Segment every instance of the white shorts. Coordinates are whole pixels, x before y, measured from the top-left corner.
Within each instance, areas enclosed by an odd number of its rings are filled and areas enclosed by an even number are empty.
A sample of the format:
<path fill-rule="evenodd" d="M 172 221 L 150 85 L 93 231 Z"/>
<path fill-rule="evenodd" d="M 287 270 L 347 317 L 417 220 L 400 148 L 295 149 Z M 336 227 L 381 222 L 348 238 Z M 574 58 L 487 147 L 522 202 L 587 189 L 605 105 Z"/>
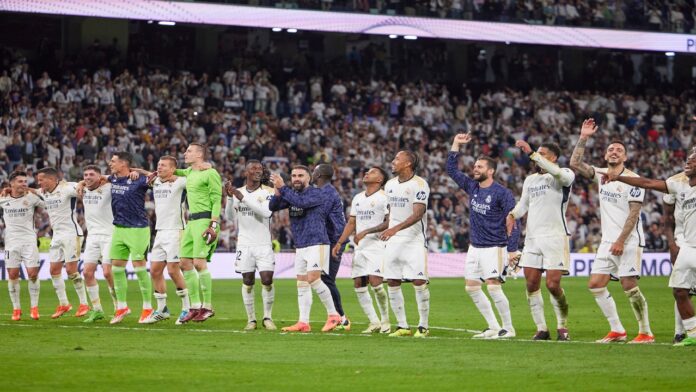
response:
<path fill-rule="evenodd" d="M 296 275 L 306 275 L 310 271 L 321 271 L 327 274 L 329 273 L 330 250 L 330 246 L 326 244 L 321 245 L 316 245 L 303 248 L 297 248 L 296 251 L 294 262 L 295 271 Z"/>
<path fill-rule="evenodd" d="M 20 268 L 20 264 L 23 263 L 26 268 L 35 268 L 40 266 L 39 255 L 37 244 L 34 242 L 24 242 L 26 243 L 7 244 L 5 248 L 5 254 L 4 259 L 6 268 Z"/>
<path fill-rule="evenodd" d="M 559 237 L 550 237 L 531 239 L 525 239 L 524 248 L 519 264 L 520 267 L 525 267 L 543 270 L 555 270 L 568 271 L 570 262 L 569 239 L 566 235 Z"/>
<path fill-rule="evenodd" d="M 467 252 L 464 275 L 466 280 L 479 280 L 484 281 L 488 279 L 497 279 L 504 283 L 504 278 L 503 273 L 507 264 L 508 258 L 507 247 L 498 247 L 476 248 L 471 244 Z"/>
<path fill-rule="evenodd" d="M 640 276 L 641 274 L 643 248 L 635 244 L 628 244 L 624 246 L 624 250 L 622 256 L 615 256 L 611 254 L 610 249 L 613 243 L 607 242 L 602 242 L 599 247 L 591 268 L 591 274 L 599 274 L 612 275 L 620 277 Z"/>
<path fill-rule="evenodd" d="M 373 276 L 384 277 L 384 266 L 385 244 L 383 241 L 378 240 L 365 243 L 368 240 L 364 240 L 357 247 L 353 256 L 352 263 L 351 277 L 354 278 L 369 276 Z"/>
<path fill-rule="evenodd" d="M 676 288 L 691 289 L 696 286 L 696 248 L 687 246 L 682 246 L 679 251 L 677 258 L 673 267 L 669 282 L 669 287 Z"/>
<path fill-rule="evenodd" d="M 264 245 L 262 246 L 253 246 L 239 247 L 236 252 L 235 269 L 236 273 L 247 273 L 257 271 L 275 271 L 275 259 L 272 247 L 271 245 Z"/>
<path fill-rule="evenodd" d="M 390 239 L 386 244 L 384 252 L 384 278 L 394 280 L 429 280 L 427 269 L 427 256 L 428 252 L 427 248 L 422 241 L 402 242 L 396 242 Z"/>
<path fill-rule="evenodd" d="M 69 262 L 78 261 L 80 257 L 81 248 L 83 237 L 74 235 L 64 236 L 54 236 L 51 240 L 49 251 L 49 258 L 50 262 Z"/>
<path fill-rule="evenodd" d="M 99 263 L 104 264 L 111 264 L 110 254 L 111 242 L 111 236 L 101 235 L 88 235 L 86 241 L 85 250 L 83 256 L 84 263 L 91 263 L 95 264 Z"/>
<path fill-rule="evenodd" d="M 176 230 L 157 230 L 156 235 L 151 253 L 150 260 L 158 262 L 176 263 L 180 262 L 179 254 L 181 238 L 183 231 L 178 229 Z"/>

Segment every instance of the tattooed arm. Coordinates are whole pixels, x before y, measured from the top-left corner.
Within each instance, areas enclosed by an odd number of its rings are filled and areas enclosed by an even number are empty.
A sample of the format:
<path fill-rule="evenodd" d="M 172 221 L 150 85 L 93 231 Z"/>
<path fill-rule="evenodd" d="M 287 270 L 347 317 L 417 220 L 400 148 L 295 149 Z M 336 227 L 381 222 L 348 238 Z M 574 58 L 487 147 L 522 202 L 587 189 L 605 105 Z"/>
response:
<path fill-rule="evenodd" d="M 597 130 L 598 128 L 595 124 L 594 119 L 587 119 L 582 124 L 580 137 L 575 147 L 570 160 L 570 165 L 571 169 L 583 176 L 590 179 L 594 177 L 594 169 L 588 164 L 583 161 L 583 158 L 587 141 Z"/>

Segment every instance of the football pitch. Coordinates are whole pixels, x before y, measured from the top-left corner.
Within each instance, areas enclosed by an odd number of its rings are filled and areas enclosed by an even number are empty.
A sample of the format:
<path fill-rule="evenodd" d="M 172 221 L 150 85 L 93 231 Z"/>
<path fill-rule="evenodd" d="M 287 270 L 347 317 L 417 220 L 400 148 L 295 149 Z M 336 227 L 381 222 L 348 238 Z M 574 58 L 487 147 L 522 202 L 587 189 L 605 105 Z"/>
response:
<path fill-rule="evenodd" d="M 535 330 L 526 301 L 524 279 L 510 280 L 504 287 L 510 303 L 518 338 L 507 341 L 480 341 L 470 339 L 474 332 L 484 327 L 484 320 L 466 294 L 463 279 L 434 279 L 431 283 L 431 337 L 422 339 L 360 334 L 367 321 L 356 300 L 351 280 L 339 280 L 345 311 L 354 323 L 351 332 L 320 333 L 326 315 L 318 298 L 314 298 L 311 334 L 289 334 L 259 330 L 244 333 L 246 317 L 241 299 L 240 280 L 216 280 L 213 285 L 216 316 L 206 322 L 175 326 L 174 318 L 151 326 L 136 323 L 141 303 L 136 281 L 129 281 L 129 304 L 134 311 L 123 323 L 113 326 L 102 320 L 90 326 L 69 315 L 54 321 L 49 318 L 57 302 L 49 281 L 42 281 L 41 321 L 30 320 L 26 282 L 22 282 L 23 319 L 19 323 L 10 321 L 8 296 L 0 296 L 3 311 L 0 317 L 2 390 L 250 390 L 354 390 L 604 390 L 693 390 L 696 385 L 693 347 L 671 347 L 674 330 L 673 300 L 665 278 L 643 278 L 639 283 L 649 303 L 650 319 L 657 341 L 654 345 L 593 344 L 610 330 L 586 285 L 586 278 L 570 278 L 563 281 L 570 306 L 570 342 L 531 342 Z M 298 314 L 295 281 L 280 280 L 276 282 L 274 318 L 279 328 L 294 323 Z M 630 339 L 637 334 L 637 322 L 618 283 L 611 283 L 610 288 Z M 413 328 L 418 320 L 412 286 L 404 285 L 408 318 Z M 544 289 L 547 323 L 555 339 L 555 317 Z M 178 314 L 180 303 L 170 285 L 169 302 L 173 312 Z M 101 281 L 104 310 L 111 313 L 111 300 Z M 262 310 L 258 281 L 256 307 L 260 321 Z M 66 287 L 74 306 L 78 301 L 69 281 Z"/>

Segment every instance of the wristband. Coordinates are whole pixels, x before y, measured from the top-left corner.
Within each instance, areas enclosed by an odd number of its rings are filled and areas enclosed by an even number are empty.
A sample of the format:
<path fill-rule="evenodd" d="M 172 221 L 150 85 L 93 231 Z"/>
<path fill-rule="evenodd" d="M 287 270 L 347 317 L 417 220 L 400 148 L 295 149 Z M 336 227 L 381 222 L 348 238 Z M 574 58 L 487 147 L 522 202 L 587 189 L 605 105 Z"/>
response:
<path fill-rule="evenodd" d="M 214 221 L 211 221 L 209 225 L 211 228 L 216 229 L 218 226 L 218 222 Z"/>

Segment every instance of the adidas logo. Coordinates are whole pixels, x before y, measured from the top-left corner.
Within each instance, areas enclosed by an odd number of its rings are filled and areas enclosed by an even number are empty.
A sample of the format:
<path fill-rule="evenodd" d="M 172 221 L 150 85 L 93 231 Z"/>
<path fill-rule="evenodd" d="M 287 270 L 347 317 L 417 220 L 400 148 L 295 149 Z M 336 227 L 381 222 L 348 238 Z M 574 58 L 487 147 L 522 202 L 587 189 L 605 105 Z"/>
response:
<path fill-rule="evenodd" d="M 378 269 L 374 271 L 376 272 L 374 273 L 380 273 L 382 272 Z"/>
<path fill-rule="evenodd" d="M 498 273 L 496 269 L 495 269 L 491 272 L 493 274 L 497 274 Z"/>
<path fill-rule="evenodd" d="M 423 276 L 425 275 L 421 272 L 419 272 L 417 276 Z"/>
<path fill-rule="evenodd" d="M 318 264 L 315 263 L 313 266 L 313 268 L 318 268 L 319 267 Z"/>
<path fill-rule="evenodd" d="M 630 272 L 636 272 L 635 268 L 632 267 L 629 271 Z"/>
<path fill-rule="evenodd" d="M 559 266 L 563 266 L 563 263 L 559 263 L 558 267 Z"/>

